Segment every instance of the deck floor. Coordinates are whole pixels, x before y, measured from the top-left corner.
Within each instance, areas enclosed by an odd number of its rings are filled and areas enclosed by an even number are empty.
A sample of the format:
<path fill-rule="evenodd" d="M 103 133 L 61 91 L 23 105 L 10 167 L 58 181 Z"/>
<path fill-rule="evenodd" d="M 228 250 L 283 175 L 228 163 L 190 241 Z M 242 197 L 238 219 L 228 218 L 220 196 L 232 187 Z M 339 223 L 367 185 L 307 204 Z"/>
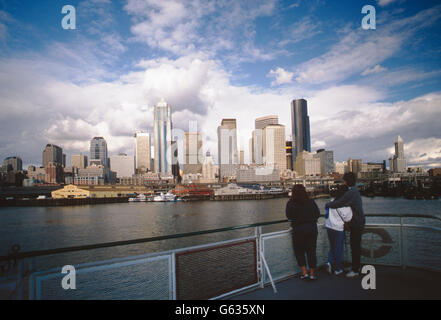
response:
<path fill-rule="evenodd" d="M 259 289 L 232 297 L 233 300 L 289 300 L 312 299 L 318 300 L 341 299 L 441 299 L 441 273 L 434 272 L 411 268 L 404 269 L 396 267 L 392 267 L 376 266 L 376 290 L 364 290 L 361 286 L 362 277 L 351 278 L 347 278 L 343 275 L 338 276 L 330 275 L 325 271 L 321 270 L 317 273 L 318 279 L 314 281 L 309 281 L 301 280 L 297 277 L 293 277 L 276 283 L 277 293 L 274 293 L 273 288 L 269 285 L 262 289 Z"/>

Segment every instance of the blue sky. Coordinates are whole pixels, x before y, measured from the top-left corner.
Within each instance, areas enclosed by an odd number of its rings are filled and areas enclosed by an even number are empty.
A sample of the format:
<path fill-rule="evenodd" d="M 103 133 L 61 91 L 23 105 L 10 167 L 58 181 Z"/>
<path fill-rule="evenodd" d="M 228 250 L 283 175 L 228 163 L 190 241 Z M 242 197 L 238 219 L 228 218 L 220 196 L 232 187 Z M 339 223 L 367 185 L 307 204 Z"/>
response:
<path fill-rule="evenodd" d="M 365 161 L 380 161 L 390 156 L 396 136 L 401 135 L 405 142 L 405 151 L 411 165 L 441 166 L 441 136 L 439 128 L 441 117 L 441 6 L 435 1 L 387 0 L 369 1 L 276 1 L 131 0 L 121 1 L 99 0 L 46 0 L 34 1 L 0 0 L 0 109 L 3 115 L 0 121 L 0 156 L 18 155 L 27 163 L 41 164 L 41 150 L 48 141 L 63 147 L 68 156 L 80 152 L 87 153 L 89 140 L 95 135 L 103 135 L 108 142 L 110 153 L 125 152 L 133 154 L 134 143 L 132 135 L 135 130 L 150 130 L 152 123 L 152 107 L 162 96 L 172 105 L 174 127 L 185 130 L 189 120 L 197 120 L 204 137 L 204 149 L 216 154 L 216 128 L 223 117 L 234 117 L 238 119 L 239 146 L 248 156 L 248 144 L 255 117 L 276 113 L 281 123 L 285 125 L 287 138 L 291 130 L 289 107 L 291 99 L 304 97 L 308 100 L 313 150 L 323 147 L 334 151 L 336 160 L 345 160 L 350 157 L 361 158 Z M 76 8 L 76 30 L 63 30 L 61 8 L 68 3 Z M 376 30 L 363 30 L 361 8 L 368 3 L 376 8 Z"/>

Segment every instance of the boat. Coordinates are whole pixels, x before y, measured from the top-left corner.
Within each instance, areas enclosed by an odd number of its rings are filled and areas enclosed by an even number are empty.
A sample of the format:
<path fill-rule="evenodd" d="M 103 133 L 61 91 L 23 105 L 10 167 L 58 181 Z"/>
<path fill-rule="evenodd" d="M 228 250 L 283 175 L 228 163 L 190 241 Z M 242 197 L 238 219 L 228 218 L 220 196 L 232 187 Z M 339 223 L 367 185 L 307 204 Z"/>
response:
<path fill-rule="evenodd" d="M 147 198 L 145 194 L 140 194 L 135 197 L 132 197 L 127 200 L 130 202 L 146 202 L 147 200 Z"/>
<path fill-rule="evenodd" d="M 177 201 L 177 196 L 172 193 L 169 192 L 165 194 L 161 192 L 160 195 L 155 196 L 153 199 L 153 201 L 158 202 L 173 202 Z"/>

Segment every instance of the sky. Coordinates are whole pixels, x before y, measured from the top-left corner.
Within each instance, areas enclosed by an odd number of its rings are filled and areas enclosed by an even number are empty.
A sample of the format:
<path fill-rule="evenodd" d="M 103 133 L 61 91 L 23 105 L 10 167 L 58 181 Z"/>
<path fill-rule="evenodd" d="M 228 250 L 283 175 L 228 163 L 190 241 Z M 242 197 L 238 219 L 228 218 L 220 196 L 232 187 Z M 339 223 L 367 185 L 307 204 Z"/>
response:
<path fill-rule="evenodd" d="M 0 157 L 20 156 L 25 164 L 41 165 L 44 145 L 54 143 L 62 147 L 70 164 L 71 154 L 88 154 L 91 137 L 102 136 L 106 139 L 110 155 L 123 152 L 133 156 L 135 143 L 133 135 L 136 130 L 152 131 L 153 107 L 162 97 L 171 105 L 173 126 L 179 130 L 188 130 L 190 121 L 196 121 L 204 142 L 203 149 L 217 157 L 217 130 L 222 118 L 237 118 L 239 149 L 245 150 L 245 160 L 249 159 L 248 147 L 255 118 L 267 115 L 279 115 L 279 123 L 286 125 L 286 136 L 290 139 L 290 101 L 304 97 L 308 102 L 312 151 L 322 148 L 333 150 L 335 161 L 346 161 L 349 157 L 378 162 L 390 158 L 397 135 L 403 137 L 408 165 L 422 165 L 428 168 L 441 166 L 441 7 L 438 1 L 386 0 L 369 1 L 279 0 L 223 0 L 215 1 L 193 0 L 0 0 Z M 368 30 L 361 28 L 363 5 L 373 5 L 376 11 L 376 28 Z M 73 5 L 76 12 L 76 30 L 62 29 L 62 7 Z"/>

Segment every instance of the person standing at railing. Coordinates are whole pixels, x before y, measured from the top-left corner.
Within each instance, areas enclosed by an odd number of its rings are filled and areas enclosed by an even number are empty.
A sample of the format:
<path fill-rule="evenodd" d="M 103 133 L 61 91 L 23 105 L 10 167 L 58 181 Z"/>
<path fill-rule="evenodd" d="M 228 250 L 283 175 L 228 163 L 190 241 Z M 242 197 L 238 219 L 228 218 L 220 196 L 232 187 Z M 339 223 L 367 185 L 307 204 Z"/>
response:
<path fill-rule="evenodd" d="M 291 222 L 293 233 L 293 243 L 294 251 L 298 264 L 302 271 L 301 279 L 307 279 L 316 280 L 317 278 L 314 272 L 317 266 L 316 249 L 316 245 L 318 232 L 317 225 L 317 221 L 320 215 L 320 212 L 314 200 L 309 198 L 305 188 L 303 185 L 293 185 L 291 197 L 286 206 L 286 216 Z M 309 274 L 307 271 L 307 264 L 309 268 Z"/>
<path fill-rule="evenodd" d="M 325 209 L 331 208 L 335 209 L 345 207 L 350 207 L 352 211 L 353 215 L 352 219 L 349 223 L 350 233 L 350 240 L 352 259 L 352 270 L 345 275 L 348 277 L 354 277 L 359 275 L 361 252 L 361 241 L 365 222 L 365 218 L 362 206 L 362 201 L 361 196 L 356 186 L 356 178 L 354 173 L 350 172 L 343 175 L 344 184 L 348 187 L 348 191 L 340 198 L 326 204 Z"/>
<path fill-rule="evenodd" d="M 345 224 L 351 220 L 353 215 L 350 207 L 343 207 L 336 209 L 328 209 L 325 215 L 326 220 L 325 225 L 327 232 L 330 248 L 328 255 L 328 260 L 327 265 L 328 273 L 332 274 L 333 269 L 335 275 L 343 274 L 342 263 Z M 348 187 L 345 185 L 340 185 L 335 194 L 335 200 L 339 199 L 348 191 Z"/>

